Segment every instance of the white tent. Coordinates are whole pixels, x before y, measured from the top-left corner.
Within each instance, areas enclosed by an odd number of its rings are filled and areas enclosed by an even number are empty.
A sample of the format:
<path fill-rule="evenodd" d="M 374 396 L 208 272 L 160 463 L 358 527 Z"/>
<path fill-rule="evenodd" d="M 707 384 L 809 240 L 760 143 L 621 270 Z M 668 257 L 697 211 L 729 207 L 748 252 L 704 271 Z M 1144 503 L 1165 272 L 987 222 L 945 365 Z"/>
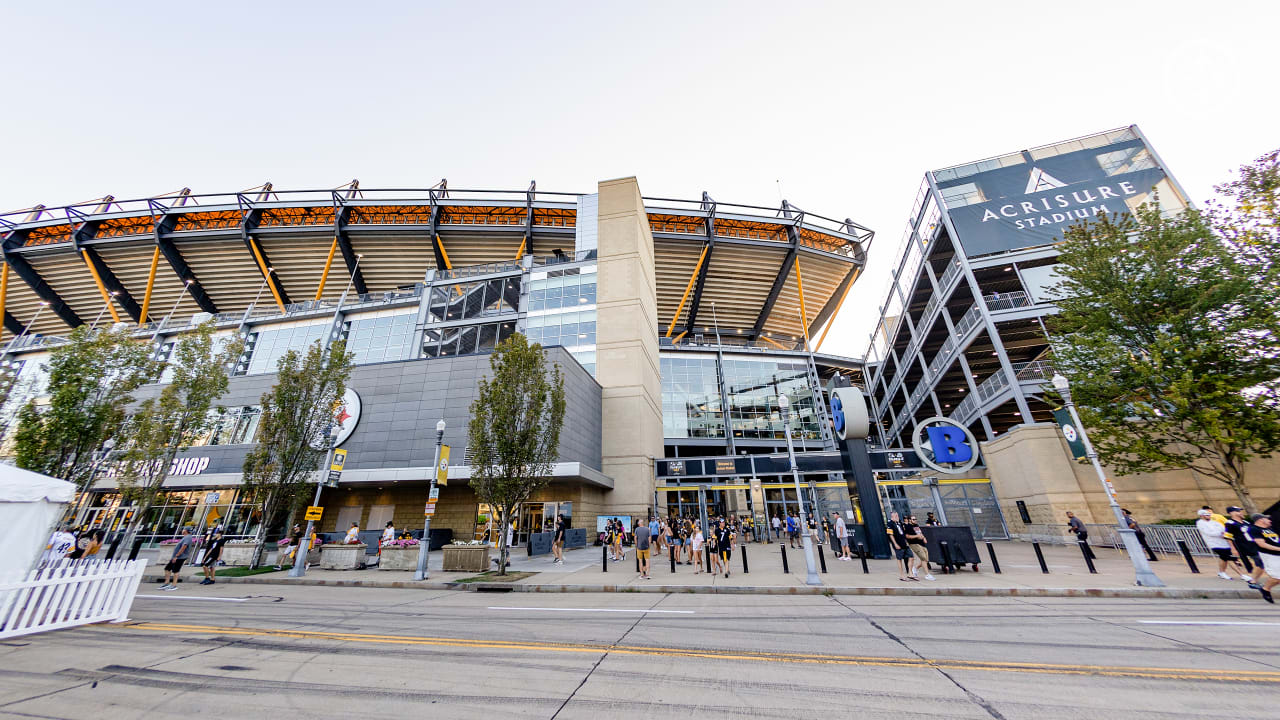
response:
<path fill-rule="evenodd" d="M 0 549 L 0 582 L 17 580 L 34 566 L 45 547 L 54 524 L 75 496 L 75 486 L 71 483 L 7 465 L 0 465 Z"/>

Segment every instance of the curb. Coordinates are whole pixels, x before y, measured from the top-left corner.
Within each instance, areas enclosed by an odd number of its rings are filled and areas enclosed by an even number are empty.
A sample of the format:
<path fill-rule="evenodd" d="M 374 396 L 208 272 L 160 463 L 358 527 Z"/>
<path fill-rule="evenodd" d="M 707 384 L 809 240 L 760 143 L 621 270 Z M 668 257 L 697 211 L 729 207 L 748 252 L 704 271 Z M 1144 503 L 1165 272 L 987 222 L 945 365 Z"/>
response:
<path fill-rule="evenodd" d="M 1085 598 L 1200 599 L 1256 599 L 1256 590 L 1177 588 L 1015 588 L 939 587 L 743 586 L 624 585 L 606 584 L 515 584 L 492 582 L 459 583 L 455 582 L 436 582 L 263 578 L 250 576 L 223 578 L 217 582 L 262 585 L 289 585 L 393 589 L 448 590 L 470 592 L 581 593 L 634 593 L 813 596 L 819 595 L 874 596 L 1018 597 L 1027 598 Z"/>

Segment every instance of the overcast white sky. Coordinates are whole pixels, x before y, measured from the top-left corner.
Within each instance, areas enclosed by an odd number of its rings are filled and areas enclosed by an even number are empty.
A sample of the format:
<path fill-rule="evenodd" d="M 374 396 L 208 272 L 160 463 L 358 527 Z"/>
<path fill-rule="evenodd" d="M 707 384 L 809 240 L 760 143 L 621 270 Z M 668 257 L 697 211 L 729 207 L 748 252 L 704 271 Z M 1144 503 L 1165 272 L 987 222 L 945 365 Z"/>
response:
<path fill-rule="evenodd" d="M 425 187 L 447 176 L 451 186 L 522 189 L 534 178 L 540 189 L 591 192 L 601 179 L 635 174 L 645 195 L 697 198 L 704 189 L 719 201 L 776 206 L 780 196 L 821 215 L 852 218 L 877 231 L 869 271 L 850 294 L 823 351 L 861 355 L 876 317 L 878 297 L 923 171 L 1137 123 L 1196 202 L 1202 202 L 1233 168 L 1280 144 L 1275 41 L 1280 2 L 907 2 L 437 3 L 143 3 L 6 2 L 0 5 L 5 44 L 0 121 L 0 209 L 63 204 L 102 196 L 143 197 L 190 186 L 195 192 L 236 191 L 271 181 L 279 188 L 334 187 L 358 177 L 363 187 Z"/>

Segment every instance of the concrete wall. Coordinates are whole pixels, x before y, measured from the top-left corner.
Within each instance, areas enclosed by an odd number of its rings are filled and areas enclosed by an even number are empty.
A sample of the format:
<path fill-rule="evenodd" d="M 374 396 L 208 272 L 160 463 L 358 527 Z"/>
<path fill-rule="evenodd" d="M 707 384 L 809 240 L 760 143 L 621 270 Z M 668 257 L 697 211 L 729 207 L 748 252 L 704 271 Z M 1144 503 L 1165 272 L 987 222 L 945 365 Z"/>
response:
<path fill-rule="evenodd" d="M 1064 525 L 1066 510 L 1072 510 L 1087 523 L 1115 523 L 1108 500 L 1090 463 L 1071 461 L 1067 445 L 1056 424 L 1040 423 L 1017 427 L 993 441 L 981 444 L 990 477 L 1011 533 L 1021 533 L 1024 526 L 1016 506 L 1018 499 L 1025 502 L 1034 524 Z M 1140 523 L 1155 523 L 1172 518 L 1194 518 L 1196 510 L 1207 504 L 1219 510 L 1238 502 L 1235 493 L 1222 482 L 1188 470 L 1119 476 L 1108 471 L 1122 506 L 1129 508 Z M 1280 458 L 1254 459 L 1246 468 L 1246 481 L 1260 509 L 1264 509 L 1280 498 Z"/>
<path fill-rule="evenodd" d="M 598 235 L 597 346 L 597 377 L 602 388 L 603 421 L 602 434 L 603 472 L 614 479 L 615 487 L 604 498 L 611 513 L 645 516 L 653 504 L 653 459 L 663 455 L 661 396 L 653 241 L 636 178 L 624 178 L 599 183 Z"/>

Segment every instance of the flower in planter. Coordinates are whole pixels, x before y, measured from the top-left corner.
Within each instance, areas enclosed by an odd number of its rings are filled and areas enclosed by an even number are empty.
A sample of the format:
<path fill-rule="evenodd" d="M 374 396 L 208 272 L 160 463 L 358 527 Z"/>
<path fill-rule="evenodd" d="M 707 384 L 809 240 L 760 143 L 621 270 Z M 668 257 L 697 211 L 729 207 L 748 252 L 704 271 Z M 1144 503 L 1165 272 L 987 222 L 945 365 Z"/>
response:
<path fill-rule="evenodd" d="M 420 544 L 418 540 L 411 538 L 400 538 L 388 542 L 383 545 L 383 547 L 400 548 L 415 547 Z"/>
<path fill-rule="evenodd" d="M 277 543 L 278 547 L 282 548 L 291 545 L 291 540 L 288 536 L 280 539 Z"/>

